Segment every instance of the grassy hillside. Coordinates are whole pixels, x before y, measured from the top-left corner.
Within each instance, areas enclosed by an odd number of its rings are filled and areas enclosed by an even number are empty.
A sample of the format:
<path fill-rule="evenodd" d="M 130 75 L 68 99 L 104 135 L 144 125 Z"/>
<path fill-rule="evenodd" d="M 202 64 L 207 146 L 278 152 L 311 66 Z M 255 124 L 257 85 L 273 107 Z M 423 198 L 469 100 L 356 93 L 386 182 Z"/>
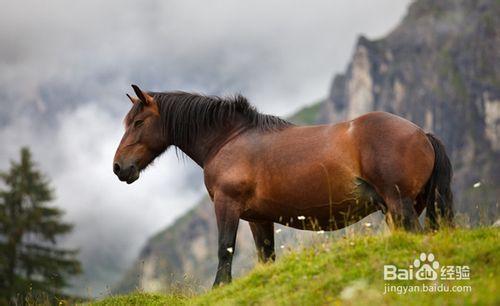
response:
<path fill-rule="evenodd" d="M 409 305 L 467 305 L 471 304 L 490 305 L 500 305 L 498 286 L 500 282 L 500 228 L 480 228 L 471 230 L 462 229 L 423 235 L 400 233 L 389 235 L 382 235 L 347 237 L 339 241 L 332 241 L 327 238 L 319 238 L 315 245 L 300 252 L 292 252 L 279 259 L 273 264 L 259 266 L 246 276 L 236 280 L 232 284 L 195 296 L 187 294 L 181 295 L 156 295 L 140 293 L 111 297 L 92 305 L 229 305 L 252 304 L 277 305 L 317 305 L 321 304 L 348 305 L 400 304 Z M 408 293 L 404 294 L 390 293 L 384 294 L 384 283 L 392 285 L 431 285 L 432 281 L 383 281 L 383 265 L 392 263 L 400 268 L 408 268 L 421 252 L 433 253 L 440 266 L 458 265 L 470 267 L 470 280 L 446 280 L 438 282 L 450 286 L 464 285 L 471 286 L 472 291 L 468 293 Z"/>
<path fill-rule="evenodd" d="M 303 125 L 310 125 L 315 124 L 319 115 L 319 112 L 322 105 L 324 101 L 320 101 L 310 105 L 302 108 L 288 118 L 287 119 L 296 124 Z"/>

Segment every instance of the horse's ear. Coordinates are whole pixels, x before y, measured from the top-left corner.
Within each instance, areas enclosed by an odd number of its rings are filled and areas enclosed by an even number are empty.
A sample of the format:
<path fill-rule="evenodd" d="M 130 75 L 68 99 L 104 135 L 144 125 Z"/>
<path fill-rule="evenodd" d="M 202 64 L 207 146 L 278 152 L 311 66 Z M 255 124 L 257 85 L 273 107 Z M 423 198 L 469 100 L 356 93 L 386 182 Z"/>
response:
<path fill-rule="evenodd" d="M 131 96 L 128 94 L 125 95 L 129 98 L 133 105 L 134 104 L 138 102 L 139 102 L 141 101 L 137 98 L 135 98 Z"/>
<path fill-rule="evenodd" d="M 131 85 L 140 101 L 145 105 L 148 106 L 149 104 L 150 106 L 153 101 L 153 97 L 149 95 L 149 94 L 143 91 L 136 85 Z"/>

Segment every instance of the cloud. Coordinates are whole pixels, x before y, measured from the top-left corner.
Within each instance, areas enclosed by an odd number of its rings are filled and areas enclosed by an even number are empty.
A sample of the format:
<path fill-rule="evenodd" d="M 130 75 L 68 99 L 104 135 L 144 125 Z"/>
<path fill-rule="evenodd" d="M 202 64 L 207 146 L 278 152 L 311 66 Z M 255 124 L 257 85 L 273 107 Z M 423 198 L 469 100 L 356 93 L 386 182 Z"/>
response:
<path fill-rule="evenodd" d="M 283 115 L 305 103 L 325 95 L 333 72 L 344 70 L 357 35 L 361 33 L 376 37 L 384 34 L 398 21 L 406 5 L 405 1 L 228 1 L 214 1 L 209 4 L 198 1 L 149 1 L 143 4 L 132 1 L 73 1 L 71 5 L 64 1 L 2 1 L 3 16 L 0 22 L 0 38 L 2 49 L 1 67 L 7 72 L 0 77 L 21 92 L 34 92 L 46 81 L 63 82 L 70 87 L 84 87 L 83 97 L 93 94 L 111 96 L 123 92 L 131 81 L 156 89 L 178 89 L 208 91 L 212 93 L 241 91 L 265 111 Z"/>
<path fill-rule="evenodd" d="M 98 282 L 87 274 L 88 283 L 98 287 L 115 280 L 118 272 L 128 265 L 148 236 L 173 220 L 188 209 L 203 192 L 201 170 L 191 162 L 179 162 L 172 152 L 168 152 L 142 175 L 139 181 L 129 186 L 119 182 L 111 172 L 111 160 L 123 130 L 121 121 L 130 106 L 124 95 L 131 83 L 138 83 L 145 89 L 198 91 L 211 94 L 229 94 L 240 92 L 245 95 L 264 112 L 282 115 L 289 115 L 298 108 L 326 96 L 333 73 L 344 70 L 358 34 L 362 33 L 374 38 L 387 33 L 401 18 L 408 1 L 275 1 L 117 1 L 20 1 L 0 0 L 2 9 L 0 21 L 0 142 L 0 167 L 5 170 L 9 158 L 16 158 L 19 147 L 25 144 L 30 145 L 40 166 L 51 178 L 57 192 L 56 204 L 67 210 L 67 218 L 76 224 L 74 233 L 65 239 L 67 244 L 80 247 L 83 263 L 103 263 L 102 259 L 111 257 L 117 268 Z M 100 267 L 86 267 L 95 271 Z"/>

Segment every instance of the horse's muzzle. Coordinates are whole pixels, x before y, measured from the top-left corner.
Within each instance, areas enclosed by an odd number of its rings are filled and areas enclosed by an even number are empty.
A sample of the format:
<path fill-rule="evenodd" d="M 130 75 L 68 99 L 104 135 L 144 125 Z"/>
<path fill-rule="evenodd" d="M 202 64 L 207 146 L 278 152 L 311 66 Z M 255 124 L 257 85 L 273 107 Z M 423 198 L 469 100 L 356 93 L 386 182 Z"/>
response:
<path fill-rule="evenodd" d="M 115 162 L 113 166 L 113 172 L 116 174 L 120 181 L 124 181 L 128 184 L 132 183 L 138 179 L 140 175 L 140 173 L 136 166 L 134 165 L 133 164 L 125 167 L 120 164 L 121 163 Z"/>

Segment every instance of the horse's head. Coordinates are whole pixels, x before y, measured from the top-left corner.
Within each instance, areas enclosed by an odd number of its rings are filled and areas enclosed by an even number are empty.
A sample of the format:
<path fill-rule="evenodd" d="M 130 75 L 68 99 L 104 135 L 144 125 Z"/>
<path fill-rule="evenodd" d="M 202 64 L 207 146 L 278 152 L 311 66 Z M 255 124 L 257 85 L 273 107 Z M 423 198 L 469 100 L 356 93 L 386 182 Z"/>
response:
<path fill-rule="evenodd" d="M 132 86 L 138 98 L 127 95 L 132 102 L 132 108 L 125 118 L 125 132 L 115 154 L 113 165 L 113 170 L 120 180 L 130 184 L 139 178 L 140 171 L 147 167 L 149 164 L 167 148 L 167 141 L 162 134 L 162 129 L 159 110 L 157 105 L 152 96 L 140 89 L 135 85 Z"/>

